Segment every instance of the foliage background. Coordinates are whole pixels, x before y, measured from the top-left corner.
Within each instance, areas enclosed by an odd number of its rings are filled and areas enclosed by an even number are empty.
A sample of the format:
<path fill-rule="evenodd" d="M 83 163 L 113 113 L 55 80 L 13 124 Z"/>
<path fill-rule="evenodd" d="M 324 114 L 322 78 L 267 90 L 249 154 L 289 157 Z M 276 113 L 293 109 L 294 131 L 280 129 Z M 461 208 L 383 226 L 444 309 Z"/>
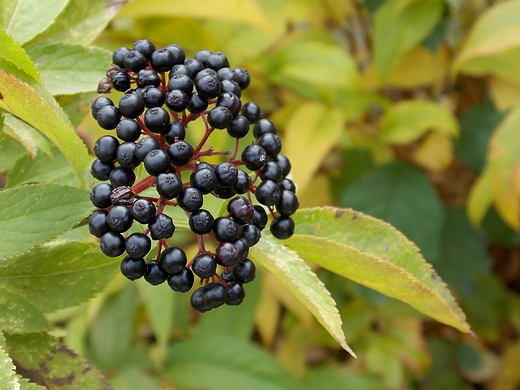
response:
<path fill-rule="evenodd" d="M 285 153 L 290 157 L 302 207 L 333 205 L 353 208 L 389 222 L 414 241 L 458 299 L 478 340 L 430 319 L 406 305 L 329 272 L 315 268 L 336 301 L 343 320 L 343 330 L 358 359 L 348 356 L 282 284 L 268 272 L 260 272 L 239 312 L 223 308 L 199 318 L 189 311 L 185 297 L 117 277 L 103 293 L 81 306 L 46 315 L 56 327 L 53 334 L 102 371 L 114 389 L 217 389 L 224 388 L 273 389 L 483 389 L 512 390 L 520 387 L 520 299 L 520 236 L 519 167 L 520 155 L 520 1 L 448 0 L 239 0 L 133 0 L 124 5 L 93 1 L 101 16 L 92 19 L 92 35 L 80 38 L 94 47 L 72 66 L 59 61 L 59 50 L 47 59 L 38 50 L 47 37 L 40 37 L 39 45 L 24 41 L 24 30 L 12 28 L 37 65 L 43 82 L 58 101 L 89 146 L 103 133 L 87 113 L 96 86 L 110 60 L 110 51 L 146 36 L 159 47 L 178 42 L 190 56 L 202 48 L 225 53 L 233 66 L 248 68 L 253 80 L 245 98 L 256 100 L 281 131 Z M 10 172 L 5 187 L 40 180 L 62 182 L 75 179 L 61 157 L 51 160 L 52 146 L 43 139 L 28 157 L 20 145 L 31 146 L 7 115 L 0 165 Z M 57 165 L 50 178 L 42 178 L 34 163 Z M 13 7 L 4 1 L 4 18 Z"/>

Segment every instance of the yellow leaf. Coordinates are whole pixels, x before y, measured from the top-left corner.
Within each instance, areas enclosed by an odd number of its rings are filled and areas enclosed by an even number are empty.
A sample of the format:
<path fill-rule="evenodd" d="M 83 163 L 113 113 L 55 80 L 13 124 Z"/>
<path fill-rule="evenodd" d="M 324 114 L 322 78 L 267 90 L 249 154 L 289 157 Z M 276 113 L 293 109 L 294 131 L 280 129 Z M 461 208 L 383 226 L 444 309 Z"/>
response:
<path fill-rule="evenodd" d="M 329 205 L 333 203 L 333 201 L 330 195 L 329 186 L 329 175 L 319 173 L 313 177 L 313 186 L 307 186 L 307 189 L 304 191 L 298 191 L 298 196 L 300 203 L 301 208 L 322 206 Z"/>
<path fill-rule="evenodd" d="M 507 223 L 515 229 L 520 230 L 520 138 L 517 131 L 520 127 L 520 108 L 517 108 L 508 115 L 499 125 L 492 136 L 488 153 L 488 168 L 491 179 L 491 185 L 493 198 L 498 212 Z"/>
<path fill-rule="evenodd" d="M 461 64 L 459 68 L 462 72 L 476 76 L 496 75 L 514 82 L 520 84 L 520 73 L 517 71 L 520 66 L 520 48 L 515 48 L 506 51 L 487 56 L 473 58 Z"/>
<path fill-rule="evenodd" d="M 520 104 L 520 83 L 515 83 L 500 77 L 490 77 L 489 84 L 494 103 L 498 110 L 505 111 L 514 108 Z"/>
<path fill-rule="evenodd" d="M 292 161 L 292 168 L 291 172 L 295 182 L 299 187 L 299 191 L 305 191 L 307 187 L 311 182 L 324 157 L 333 146 L 337 144 L 344 127 L 344 116 L 340 109 L 327 106 L 317 102 L 309 102 L 301 105 L 299 109 L 295 111 L 286 126 L 283 141 L 283 153 Z"/>
<path fill-rule="evenodd" d="M 266 283 L 268 274 L 266 272 L 262 279 L 262 294 L 256 310 L 255 323 L 258 332 L 262 341 L 262 344 L 268 347 L 272 346 L 275 341 L 277 333 L 279 321 L 281 314 L 281 306 L 276 297 L 275 292 L 267 288 L 267 283 Z"/>
<path fill-rule="evenodd" d="M 518 370 L 518 363 L 520 360 L 520 342 L 516 340 L 516 342 L 508 346 L 503 356 L 501 367 L 498 372 L 495 383 L 496 389 L 505 390 L 516 390 L 520 384 L 520 370 Z"/>
<path fill-rule="evenodd" d="M 466 208 L 469 218 L 473 225 L 478 226 L 481 222 L 492 203 L 493 199 L 491 188 L 491 176 L 489 170 L 485 170 L 476 181 L 470 191 Z"/>
<path fill-rule="evenodd" d="M 156 0 L 152 2 L 145 0 L 134 0 L 124 5 L 120 11 L 120 16 L 132 16 L 141 18 L 148 17 L 164 17 L 173 16 L 204 19 L 212 19 L 245 23 L 253 25 L 261 29 L 270 36 L 274 36 L 275 32 L 263 10 L 256 0 Z"/>
<path fill-rule="evenodd" d="M 505 51 L 520 46 L 520 0 L 512 0 L 510 1 L 497 3 L 485 10 L 474 25 L 462 49 L 455 66 L 456 68 L 470 59 L 478 57 L 487 56 Z"/>
<path fill-rule="evenodd" d="M 408 143 L 417 139 L 428 130 L 435 130 L 456 137 L 459 133 L 459 128 L 457 120 L 449 110 L 437 103 L 432 101 L 403 101 L 393 106 L 386 112 L 381 121 L 380 135 L 383 140 L 389 143 L 401 144 Z"/>
<path fill-rule="evenodd" d="M 423 140 L 421 144 L 415 152 L 415 161 L 421 166 L 428 170 L 436 172 L 443 171 L 450 165 L 453 160 L 453 145 L 451 137 L 444 133 L 436 132 L 432 132 Z"/>

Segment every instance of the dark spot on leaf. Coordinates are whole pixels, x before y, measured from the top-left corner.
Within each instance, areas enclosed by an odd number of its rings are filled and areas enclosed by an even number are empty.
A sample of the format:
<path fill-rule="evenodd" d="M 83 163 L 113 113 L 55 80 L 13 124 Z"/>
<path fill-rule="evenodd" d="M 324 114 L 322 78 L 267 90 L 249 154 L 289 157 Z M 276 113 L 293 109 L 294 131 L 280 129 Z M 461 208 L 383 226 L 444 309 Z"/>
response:
<path fill-rule="evenodd" d="M 340 218 L 344 213 L 345 211 L 342 209 L 338 209 L 335 216 L 336 219 Z"/>
<path fill-rule="evenodd" d="M 358 217 L 356 212 L 353 212 L 352 215 L 351 219 L 352 221 L 357 220 Z"/>
<path fill-rule="evenodd" d="M 432 271 L 432 273 L 431 277 L 434 281 L 438 282 L 442 282 L 442 280 L 438 274 L 434 271 Z"/>
<path fill-rule="evenodd" d="M 63 377 L 60 377 L 51 379 L 51 382 L 55 383 L 57 385 L 73 385 L 76 377 L 76 373 L 72 372 L 71 373 Z"/>
<path fill-rule="evenodd" d="M 4 99 L 4 95 L 0 92 L 0 100 L 3 100 Z"/>
<path fill-rule="evenodd" d="M 84 375 L 93 370 L 94 368 L 94 367 L 90 365 L 86 365 L 84 369 L 82 370 L 81 374 Z"/>
<path fill-rule="evenodd" d="M 40 373 L 44 375 L 50 373 L 51 371 L 50 369 L 44 361 L 41 361 L 39 364 L 39 373 Z M 51 358 L 47 357 L 43 360 L 48 361 L 52 360 Z"/>
<path fill-rule="evenodd" d="M 307 235 L 314 236 L 316 235 L 314 233 L 311 229 L 307 234 Z"/>
<path fill-rule="evenodd" d="M 72 357 L 76 358 L 77 356 L 72 350 L 63 345 L 59 345 L 61 346 L 54 348 L 51 352 L 51 353 L 56 354 L 60 353 Z"/>

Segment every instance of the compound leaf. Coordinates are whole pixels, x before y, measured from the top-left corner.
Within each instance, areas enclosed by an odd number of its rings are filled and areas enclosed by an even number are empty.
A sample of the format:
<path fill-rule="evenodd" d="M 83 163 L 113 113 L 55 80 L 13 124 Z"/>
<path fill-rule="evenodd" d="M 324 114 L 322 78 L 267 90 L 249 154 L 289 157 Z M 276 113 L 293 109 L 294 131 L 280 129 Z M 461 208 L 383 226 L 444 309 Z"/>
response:
<path fill-rule="evenodd" d="M 55 0 L 42 2 L 38 0 L 18 0 L 16 8 L 8 26 L 6 30 L 12 37 L 22 45 L 44 30 L 52 24 L 58 15 L 65 7 L 69 0 Z"/>
<path fill-rule="evenodd" d="M 25 298 L 0 287 L 0 330 L 9 333 L 26 333 L 43 331 L 47 331 L 51 330 L 50 326 L 42 312 L 35 307 Z"/>
<path fill-rule="evenodd" d="M 4 31 L 0 29 L 0 57 L 12 63 L 40 83 L 41 80 L 38 71 L 28 55 L 22 47 L 8 34 Z"/>
<path fill-rule="evenodd" d="M 316 318 L 320 323 L 346 351 L 355 356 L 353 352 L 346 342 L 342 327 L 342 322 L 335 303 L 330 294 L 323 284 L 316 275 L 305 263 L 299 255 L 270 237 L 262 237 L 259 243 L 250 249 L 250 258 L 257 261 L 274 274 Z"/>
<path fill-rule="evenodd" d="M 78 389 L 111 390 L 110 386 L 97 370 L 55 338 L 45 333 L 32 333 L 20 335 L 6 335 L 7 350 L 22 372 L 31 377 L 33 381 L 47 389 L 58 390 Z"/>
<path fill-rule="evenodd" d="M 85 92 L 95 91 L 99 80 L 105 76 L 107 64 L 111 63 L 111 53 L 101 48 L 85 47 L 79 45 L 59 43 L 45 46 L 39 46 L 29 52 L 39 70 L 43 82 L 51 94 L 56 95 L 70 95 Z M 81 73 L 81 77 L 77 76 Z"/>
<path fill-rule="evenodd" d="M 0 192 L 0 229 L 2 233 L 0 240 L 1 258 L 8 258 L 21 254 L 38 245 L 47 242 L 57 236 L 71 229 L 87 216 L 94 209 L 89 200 L 89 190 L 54 184 L 35 184 L 5 190 Z"/>
<path fill-rule="evenodd" d="M 11 74 L 6 73 L 0 69 L 0 108 L 5 110 L 37 129 L 50 139 L 60 150 L 67 159 L 81 180 L 81 171 L 87 166 L 89 159 L 86 147 L 73 128 L 62 111 L 55 108 L 57 105 L 51 96 L 43 96 L 32 86 Z M 55 104 L 49 103 L 50 98 Z"/>
<path fill-rule="evenodd" d="M 17 257 L 5 260 L 0 262 L 0 286 L 24 297 L 40 310 L 44 312 L 49 312 L 78 305 L 101 291 L 116 274 L 120 259 L 108 258 L 101 253 L 97 244 L 91 243 L 55 241 L 35 248 L 29 252 Z"/>
<path fill-rule="evenodd" d="M 327 207 L 301 210 L 294 217 L 296 228 L 295 235 L 283 242 L 304 259 L 312 261 L 326 269 L 387 295 L 407 303 L 422 312 L 441 322 L 448 324 L 463 332 L 472 333 L 464 314 L 443 282 L 421 255 L 417 247 L 388 223 L 352 210 Z"/>

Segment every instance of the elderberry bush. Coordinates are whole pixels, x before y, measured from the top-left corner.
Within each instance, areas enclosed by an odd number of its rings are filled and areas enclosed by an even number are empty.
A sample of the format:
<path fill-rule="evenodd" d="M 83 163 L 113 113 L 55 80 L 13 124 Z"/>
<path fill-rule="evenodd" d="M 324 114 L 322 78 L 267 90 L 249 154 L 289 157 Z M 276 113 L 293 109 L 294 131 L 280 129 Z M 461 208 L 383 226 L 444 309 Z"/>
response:
<path fill-rule="evenodd" d="M 98 93 L 107 93 L 113 89 L 124 93 L 117 103 L 103 95 L 96 98 L 91 105 L 92 115 L 100 126 L 108 132 L 97 140 L 94 146 L 96 158 L 91 167 L 91 175 L 101 182 L 91 190 L 90 199 L 97 208 L 89 218 L 89 231 L 100 240 L 100 249 L 106 256 L 115 257 L 125 254 L 120 266 L 121 273 L 130 280 L 143 278 L 153 286 L 167 282 L 173 291 L 189 292 L 198 278 L 201 284 L 190 297 L 193 309 L 204 312 L 223 305 L 239 305 L 245 297 L 244 284 L 254 281 L 256 269 L 254 264 L 248 257 L 249 249 L 260 240 L 262 230 L 269 224 L 272 235 L 279 239 L 287 239 L 295 232 L 292 217 L 299 205 L 293 181 L 288 176 L 292 167 L 289 159 L 280 153 L 282 145 L 273 122 L 264 117 L 259 106 L 253 102 L 241 102 L 241 93 L 251 83 L 247 69 L 230 67 L 224 53 L 199 50 L 193 58 L 186 58 L 184 50 L 175 43 L 158 49 L 147 39 L 135 41 L 132 48 L 122 47 L 115 50 L 105 78 L 99 82 Z M 184 250 L 171 244 L 176 222 L 165 211 L 170 207 L 181 207 L 191 230 L 197 237 L 199 252 L 189 260 Z M 214 130 L 223 131 L 236 140 L 234 151 L 217 151 L 207 145 Z M 226 216 L 215 216 L 203 207 L 205 195 L 228 200 Z M 197 144 L 190 144 L 185 139 L 190 123 L 202 119 L 206 130 Z M 137 182 L 135 169 L 141 164 L 148 176 Z M 240 145 L 240 141 L 251 131 L 256 141 L 249 145 Z M 207 157 L 220 155 L 224 159 L 218 164 L 210 163 Z M 144 190 L 155 188 L 156 196 L 142 196 Z M 210 237 L 215 246 L 208 249 L 204 236 Z M 157 241 L 157 252 L 151 255 L 152 241 Z M 135 224 L 139 224 L 139 232 L 127 233 Z"/>

